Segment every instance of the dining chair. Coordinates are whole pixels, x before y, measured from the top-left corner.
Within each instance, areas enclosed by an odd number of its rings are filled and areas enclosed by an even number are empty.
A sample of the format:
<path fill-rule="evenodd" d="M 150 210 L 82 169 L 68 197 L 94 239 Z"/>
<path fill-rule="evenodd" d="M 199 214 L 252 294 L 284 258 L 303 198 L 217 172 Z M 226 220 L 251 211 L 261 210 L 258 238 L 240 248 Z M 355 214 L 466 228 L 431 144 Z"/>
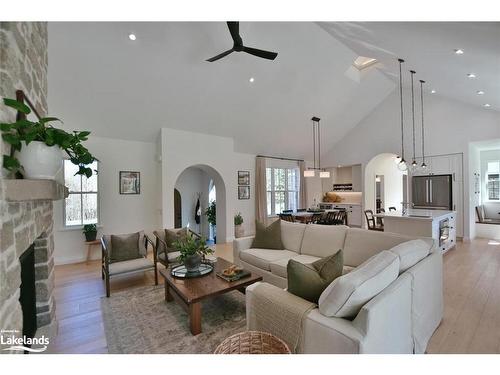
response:
<path fill-rule="evenodd" d="M 293 213 L 293 210 L 289 209 L 291 210 L 283 210 L 282 213 L 285 214 L 289 214 Z"/>
<path fill-rule="evenodd" d="M 308 210 L 305 208 L 300 208 L 295 211 L 299 212 L 305 212 Z"/>
<path fill-rule="evenodd" d="M 383 226 L 379 225 L 376 221 L 374 216 L 373 215 L 373 211 L 371 210 L 366 210 L 364 211 L 368 227 L 369 230 L 381 231 L 385 231 L 384 230 Z"/>
<path fill-rule="evenodd" d="M 381 226 L 385 225 L 384 224 L 383 218 L 378 217 L 377 219 L 377 223 Z M 384 208 L 379 208 L 379 213 L 384 213 L 386 212 Z"/>
<path fill-rule="evenodd" d="M 389 212 L 393 211 L 397 211 L 396 207 L 390 206 L 392 207 L 387 208 L 389 209 Z"/>
<path fill-rule="evenodd" d="M 324 214 L 325 213 L 314 213 L 307 221 L 308 224 L 317 224 L 322 218 Z"/>
<path fill-rule="evenodd" d="M 281 213 L 283 214 L 279 214 L 279 218 L 282 220 L 289 222 L 294 222 L 294 218 L 293 215 L 289 214 L 285 214 Z"/>

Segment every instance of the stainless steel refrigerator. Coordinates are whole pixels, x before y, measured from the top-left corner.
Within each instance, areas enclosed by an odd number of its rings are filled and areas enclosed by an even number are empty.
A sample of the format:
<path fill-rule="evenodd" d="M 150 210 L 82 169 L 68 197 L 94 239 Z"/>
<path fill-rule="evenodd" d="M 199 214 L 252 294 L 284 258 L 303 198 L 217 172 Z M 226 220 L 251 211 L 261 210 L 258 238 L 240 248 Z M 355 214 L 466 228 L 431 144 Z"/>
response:
<path fill-rule="evenodd" d="M 452 210 L 453 205 L 452 192 L 452 174 L 447 174 L 445 175 L 412 176 L 412 207 L 418 209 L 433 209 Z"/>

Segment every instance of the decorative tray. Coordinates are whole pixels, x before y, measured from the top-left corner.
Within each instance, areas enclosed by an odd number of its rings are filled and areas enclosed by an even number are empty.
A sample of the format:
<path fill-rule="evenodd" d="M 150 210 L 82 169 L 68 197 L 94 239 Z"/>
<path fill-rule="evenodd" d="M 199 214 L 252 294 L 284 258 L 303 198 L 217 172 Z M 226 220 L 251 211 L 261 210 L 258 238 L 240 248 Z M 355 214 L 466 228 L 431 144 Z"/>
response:
<path fill-rule="evenodd" d="M 201 263 L 198 270 L 194 272 L 188 272 L 185 266 L 183 265 L 174 266 L 171 270 L 171 275 L 177 278 L 194 278 L 203 276 L 208 274 L 212 272 L 214 267 L 210 264 L 206 263 Z"/>
<path fill-rule="evenodd" d="M 245 277 L 247 277 L 251 275 L 251 273 L 250 272 L 246 270 L 242 270 L 242 271 L 230 276 L 225 275 L 220 272 L 217 272 L 216 275 L 226 281 L 231 282 L 239 280 Z"/>

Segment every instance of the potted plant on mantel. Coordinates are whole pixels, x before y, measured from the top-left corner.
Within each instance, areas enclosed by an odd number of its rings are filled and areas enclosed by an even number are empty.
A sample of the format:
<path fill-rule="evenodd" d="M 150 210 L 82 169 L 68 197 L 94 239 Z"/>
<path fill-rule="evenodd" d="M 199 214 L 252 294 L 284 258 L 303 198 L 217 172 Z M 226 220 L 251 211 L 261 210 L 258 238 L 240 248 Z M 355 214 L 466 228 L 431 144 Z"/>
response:
<path fill-rule="evenodd" d="M 0 123 L 3 141 L 11 145 L 11 151 L 9 155 L 3 155 L 3 167 L 14 175 L 20 171 L 24 178 L 35 179 L 53 179 L 62 167 L 63 151 L 67 154 L 71 162 L 79 167 L 77 174 L 84 175 L 88 178 L 92 176 L 93 172 L 88 166 L 97 160 L 82 143 L 88 139 L 89 131 L 74 131 L 70 133 L 52 126 L 52 122 L 61 121 L 54 117 L 45 117 L 32 122 L 25 117 L 32 111 L 25 103 L 12 99 L 4 98 L 3 101 L 5 105 L 16 110 L 22 114 L 24 118 L 20 119 L 13 123 Z"/>
<path fill-rule="evenodd" d="M 86 242 L 96 241 L 97 232 L 97 228 L 96 224 L 87 224 L 83 226 L 83 232 L 85 236 Z"/>
<path fill-rule="evenodd" d="M 235 236 L 237 238 L 239 238 L 244 236 L 244 229 L 242 225 L 244 221 L 240 211 L 234 216 Z"/>
<path fill-rule="evenodd" d="M 205 238 L 195 238 L 188 236 L 184 238 L 174 242 L 173 245 L 180 253 L 178 260 L 180 263 L 184 264 L 188 272 L 194 272 L 198 271 L 200 265 L 203 257 L 213 253 L 213 250 L 206 246 L 206 242 Z"/>
<path fill-rule="evenodd" d="M 208 207 L 205 211 L 205 215 L 207 216 L 207 220 L 209 224 L 213 227 L 214 239 L 214 243 L 216 243 L 216 201 L 212 201 Z"/>

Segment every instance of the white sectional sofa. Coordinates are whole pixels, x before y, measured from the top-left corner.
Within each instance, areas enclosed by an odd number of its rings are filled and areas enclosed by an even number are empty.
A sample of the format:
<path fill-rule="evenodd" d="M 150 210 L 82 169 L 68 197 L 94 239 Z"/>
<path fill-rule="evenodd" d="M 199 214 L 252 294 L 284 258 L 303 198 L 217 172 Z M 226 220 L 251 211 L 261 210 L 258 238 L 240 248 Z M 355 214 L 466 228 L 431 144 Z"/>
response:
<path fill-rule="evenodd" d="M 376 290 L 377 294 L 363 304 L 356 316 L 344 317 L 331 316 L 331 302 L 328 308 L 326 301 L 336 293 L 324 291 L 320 299 L 319 306 L 308 313 L 303 322 L 298 353 L 424 353 L 431 336 L 440 323 L 443 313 L 442 255 L 431 238 L 422 239 L 425 244 L 412 238 L 400 235 L 339 226 L 308 225 L 281 221 L 281 236 L 285 250 L 251 249 L 253 237 L 245 237 L 234 240 L 233 247 L 234 262 L 263 277 L 264 282 L 274 285 L 286 299 L 301 298 L 287 293 L 287 263 L 291 258 L 303 263 L 311 263 L 318 259 L 333 254 L 342 248 L 344 257 L 344 275 L 332 282 L 338 284 L 334 292 L 346 283 L 359 282 L 363 288 L 359 294 Z M 392 265 L 393 278 L 379 291 L 381 280 L 377 269 L 388 258 Z M 257 283 L 247 288 L 247 318 L 254 308 L 257 293 L 261 293 Z M 402 253 L 384 251 L 404 243 L 397 248 L 404 249 Z M 259 330 L 259 326 L 251 326 L 247 320 L 248 329 Z M 420 244 L 420 249 L 413 249 L 413 243 Z M 357 294 L 357 289 L 350 294 Z"/>

